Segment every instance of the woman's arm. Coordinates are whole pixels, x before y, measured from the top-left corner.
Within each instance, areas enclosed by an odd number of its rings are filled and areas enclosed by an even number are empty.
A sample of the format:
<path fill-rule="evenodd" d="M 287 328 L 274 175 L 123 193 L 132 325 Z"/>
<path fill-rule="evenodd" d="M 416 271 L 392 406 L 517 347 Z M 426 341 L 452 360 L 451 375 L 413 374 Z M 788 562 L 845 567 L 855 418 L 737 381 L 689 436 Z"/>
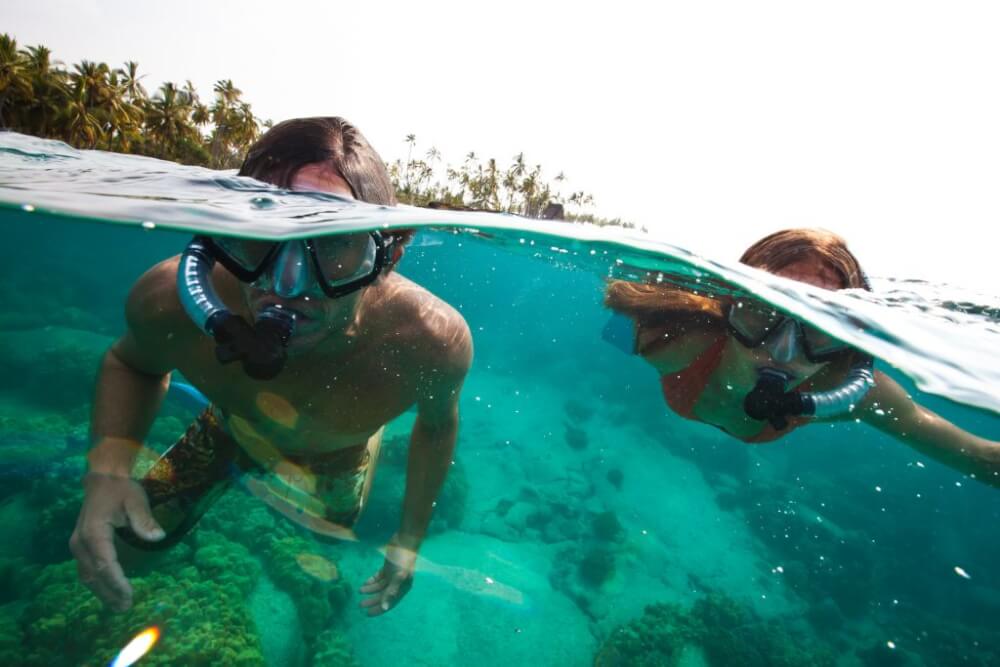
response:
<path fill-rule="evenodd" d="M 880 371 L 876 371 L 874 386 L 861 404 L 859 417 L 865 422 L 898 439 L 914 449 L 944 464 L 993 486 L 1000 487 L 1000 442 L 989 441 L 961 429 L 947 420 L 914 402 L 898 383 Z"/>

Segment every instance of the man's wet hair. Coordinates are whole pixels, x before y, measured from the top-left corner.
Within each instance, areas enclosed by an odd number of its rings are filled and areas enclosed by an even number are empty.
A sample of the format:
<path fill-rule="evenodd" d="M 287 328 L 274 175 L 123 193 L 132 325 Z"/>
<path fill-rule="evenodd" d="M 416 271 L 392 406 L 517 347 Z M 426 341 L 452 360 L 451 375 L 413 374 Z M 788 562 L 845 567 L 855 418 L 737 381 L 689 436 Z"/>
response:
<path fill-rule="evenodd" d="M 273 184 L 282 188 L 289 188 L 296 175 L 303 167 L 316 164 L 327 166 L 347 182 L 355 199 L 369 203 L 390 206 L 397 204 L 394 188 L 383 160 L 356 127 L 341 117 L 309 117 L 284 121 L 269 129 L 249 150 L 238 174 Z M 390 234 L 400 243 L 409 242 L 414 230 L 391 230 Z"/>

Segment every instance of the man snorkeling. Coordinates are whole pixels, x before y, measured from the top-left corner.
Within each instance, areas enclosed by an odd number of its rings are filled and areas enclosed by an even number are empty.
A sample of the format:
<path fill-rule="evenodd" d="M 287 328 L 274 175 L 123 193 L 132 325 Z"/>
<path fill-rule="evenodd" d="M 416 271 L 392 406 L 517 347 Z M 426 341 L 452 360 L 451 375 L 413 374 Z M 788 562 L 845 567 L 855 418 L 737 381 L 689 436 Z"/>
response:
<path fill-rule="evenodd" d="M 247 487 L 274 508 L 324 536 L 349 537 L 369 492 L 385 424 L 414 405 L 418 409 L 411 436 L 401 525 L 386 548 L 383 566 L 362 586 L 362 606 L 374 617 L 394 607 L 410 588 L 417 554 L 429 523 L 434 502 L 450 467 L 457 434 L 459 393 L 472 358 L 472 339 L 464 319 L 449 305 L 394 271 L 412 231 L 366 232 L 282 242 L 196 237 L 184 253 L 151 267 L 133 286 L 126 305 L 127 330 L 103 357 L 96 385 L 83 505 L 70 543 L 82 582 L 107 603 L 121 610 L 130 608 L 133 592 L 118 560 L 115 536 L 143 550 L 165 549 L 180 540 L 235 478 L 246 473 Z M 320 192 L 386 206 L 397 203 L 383 161 L 356 128 L 338 117 L 293 119 L 272 127 L 250 150 L 239 173 L 289 190 Z M 206 409 L 140 481 L 131 479 L 133 465 L 176 369 L 208 399 Z"/>

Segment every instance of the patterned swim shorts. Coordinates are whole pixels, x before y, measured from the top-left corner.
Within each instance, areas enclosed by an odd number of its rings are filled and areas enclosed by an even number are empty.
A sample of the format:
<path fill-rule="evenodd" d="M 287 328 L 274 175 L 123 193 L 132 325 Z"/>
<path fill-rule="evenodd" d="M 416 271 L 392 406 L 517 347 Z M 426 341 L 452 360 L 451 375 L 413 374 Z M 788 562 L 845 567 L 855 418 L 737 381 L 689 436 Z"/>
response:
<path fill-rule="evenodd" d="M 381 440 L 381 429 L 365 444 L 308 457 L 279 454 L 273 446 L 262 453 L 259 447 L 245 448 L 224 428 L 214 408 L 210 405 L 193 422 L 182 437 L 161 456 L 139 482 L 146 492 L 153 514 L 168 535 L 162 541 L 150 542 L 140 539 L 129 528 L 118 528 L 118 535 L 130 545 L 143 550 L 163 550 L 182 540 L 218 498 L 235 482 L 242 481 L 251 492 L 272 508 L 314 532 L 340 538 L 350 538 L 367 496 Z"/>

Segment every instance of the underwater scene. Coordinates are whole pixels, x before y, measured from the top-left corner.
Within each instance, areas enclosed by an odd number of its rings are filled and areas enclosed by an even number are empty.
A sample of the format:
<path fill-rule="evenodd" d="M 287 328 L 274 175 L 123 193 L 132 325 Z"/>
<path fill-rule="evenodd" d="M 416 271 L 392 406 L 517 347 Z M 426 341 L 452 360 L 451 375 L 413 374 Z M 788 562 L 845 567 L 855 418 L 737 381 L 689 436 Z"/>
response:
<path fill-rule="evenodd" d="M 0 143 L 0 498 L 0 665 L 388 665 L 806 666 L 920 667 L 1000 665 L 1000 300 L 997 295 L 889 276 L 870 275 L 871 289 L 837 292 L 767 274 L 727 258 L 702 258 L 644 235 L 494 214 L 369 206 L 318 193 L 293 193 L 223 173 L 144 158 L 76 150 L 60 143 L 2 132 Z M 378 355 L 385 378 L 357 368 L 348 355 L 325 367 L 302 370 L 292 355 L 282 373 L 311 378 L 297 391 L 281 392 L 285 379 L 246 379 L 236 362 L 226 366 L 272 429 L 205 406 L 220 391 L 211 373 L 199 374 L 201 347 L 174 373 L 131 470 L 154 506 L 185 462 L 167 453 L 190 443 L 196 456 L 236 443 L 203 495 L 164 500 L 165 512 L 184 511 L 159 548 L 147 549 L 119 516 L 114 550 L 132 590 L 127 610 L 103 602 L 94 590 L 109 562 L 96 553 L 97 572 L 77 567 L 87 546 L 70 546 L 87 487 L 95 394 L 112 422 L 131 405 L 128 393 L 100 394 L 97 378 L 109 374 L 107 352 L 137 322 L 129 291 L 148 269 L 184 252 L 195 234 L 245 241 L 310 239 L 309 252 L 350 236 L 383 239 L 399 228 L 416 230 L 393 271 L 443 302 L 467 324 L 473 350 L 467 374 L 457 380 L 458 437 L 422 543 L 410 550 L 412 578 L 390 606 L 372 615 L 370 584 L 399 550 L 395 536 L 419 493 L 414 481 L 435 476 L 413 460 L 432 422 L 430 402 L 399 401 L 391 420 L 361 447 L 360 476 L 324 482 L 324 465 L 341 473 L 332 453 L 321 460 L 281 446 L 280 433 L 308 423 L 325 389 L 335 393 L 348 420 L 432 373 L 393 348 Z M 877 386 L 900 386 L 896 406 L 913 402 L 932 412 L 911 414 L 913 430 L 876 423 L 901 408 L 874 405 L 864 419 L 853 386 L 798 388 L 821 403 L 839 390 L 854 398 L 834 416 L 812 423 L 800 413 L 766 414 L 774 441 L 705 423 L 697 403 L 682 409 L 668 386 L 672 373 L 655 353 L 606 304 L 611 284 L 657 285 L 722 304 L 765 303 L 777 330 L 796 331 L 811 364 L 836 353 L 873 360 Z M 360 494 L 358 505 L 338 513 L 325 505 L 347 485 Z M 708 379 L 702 390 L 747 394 Z M 862 361 L 849 371 L 868 378 Z M 728 325 L 743 331 L 730 308 Z"/>

